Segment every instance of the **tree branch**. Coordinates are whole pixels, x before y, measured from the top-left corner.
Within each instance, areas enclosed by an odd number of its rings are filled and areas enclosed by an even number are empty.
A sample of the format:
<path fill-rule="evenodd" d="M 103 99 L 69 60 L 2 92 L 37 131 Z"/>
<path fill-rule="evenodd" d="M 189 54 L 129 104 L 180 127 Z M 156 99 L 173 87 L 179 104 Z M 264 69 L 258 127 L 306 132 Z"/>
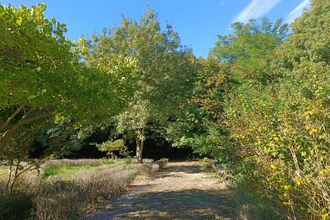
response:
<path fill-rule="evenodd" d="M 1 153 L 10 139 L 14 134 L 16 130 L 24 125 L 29 124 L 32 122 L 45 118 L 46 118 L 54 114 L 54 112 L 49 112 L 47 113 L 29 118 L 26 118 L 24 117 L 18 122 L 9 129 L 4 133 L 2 135 L 0 138 L 0 153 Z"/>
<path fill-rule="evenodd" d="M 0 131 L 6 128 L 13 119 L 14 119 L 17 114 L 21 112 L 26 105 L 26 103 L 24 103 L 20 105 L 19 108 L 17 108 L 15 112 L 7 119 L 3 125 L 1 125 L 0 130 Z"/>

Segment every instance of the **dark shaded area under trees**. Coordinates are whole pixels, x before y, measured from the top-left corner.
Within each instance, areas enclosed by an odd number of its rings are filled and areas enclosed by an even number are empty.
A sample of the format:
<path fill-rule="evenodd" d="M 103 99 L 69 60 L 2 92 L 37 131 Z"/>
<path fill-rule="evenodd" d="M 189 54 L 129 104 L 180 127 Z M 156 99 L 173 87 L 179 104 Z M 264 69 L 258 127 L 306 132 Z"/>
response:
<path fill-rule="evenodd" d="M 143 154 L 143 158 L 149 158 L 153 159 L 168 158 L 172 161 L 179 160 L 183 160 L 196 159 L 200 158 L 199 154 L 194 153 L 192 147 L 186 147 L 174 148 L 171 143 L 166 140 L 161 134 L 150 131 L 149 132 L 153 134 L 148 134 L 148 137 L 145 142 L 145 148 Z M 109 139 L 109 132 L 114 129 L 110 127 L 111 128 L 105 129 L 98 129 L 83 140 L 79 144 L 75 150 L 72 150 L 61 156 L 61 158 L 68 158 L 75 159 L 88 158 L 99 159 L 107 157 L 106 153 L 99 150 L 96 145 L 104 142 Z M 33 158 L 38 158 L 44 154 L 44 150 L 48 148 L 47 143 L 41 143 L 36 139 L 33 144 L 34 145 L 33 150 L 29 155 Z M 126 140 L 126 143 L 128 154 L 133 157 L 135 155 L 136 151 L 134 140 Z M 113 153 L 118 157 L 123 157 L 117 152 Z"/>

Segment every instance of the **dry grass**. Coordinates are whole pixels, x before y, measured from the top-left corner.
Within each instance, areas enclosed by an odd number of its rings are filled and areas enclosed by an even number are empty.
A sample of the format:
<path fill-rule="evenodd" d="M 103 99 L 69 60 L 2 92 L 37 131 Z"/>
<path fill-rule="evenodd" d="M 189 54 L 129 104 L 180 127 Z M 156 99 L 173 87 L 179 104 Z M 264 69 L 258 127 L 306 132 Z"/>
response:
<path fill-rule="evenodd" d="M 63 179 L 63 176 L 59 175 L 50 177 L 43 183 L 37 196 L 34 200 L 36 207 L 36 213 L 37 219 L 68 219 L 74 217 L 73 215 L 77 215 L 85 210 L 88 205 L 101 199 L 107 199 L 116 196 L 126 190 L 127 187 L 135 177 L 136 173 L 136 169 L 132 167 L 129 169 L 121 164 L 117 165 L 105 165 L 87 170 L 82 170 L 71 175 L 70 179 Z"/>
<path fill-rule="evenodd" d="M 105 160 L 99 159 L 73 159 L 75 160 L 69 159 L 59 159 L 57 160 L 51 160 L 47 161 L 46 165 L 46 168 L 60 167 L 67 166 L 92 166 L 90 167 L 100 166 L 104 164 L 105 162 Z"/>
<path fill-rule="evenodd" d="M 32 171 L 23 176 L 19 181 L 15 191 L 27 197 L 32 201 L 34 213 L 33 219 L 60 219 L 62 220 L 75 218 L 84 213 L 89 205 L 102 200 L 111 198 L 123 192 L 135 177 L 137 172 L 137 169 L 134 164 L 130 164 L 124 160 L 112 161 L 81 159 L 83 160 L 69 160 L 53 160 L 46 163 L 42 168 L 41 174 L 37 176 L 37 171 Z M 7 199 L 4 194 L 0 198 L 0 204 L 2 197 L 5 204 L 12 206 L 12 210 L 8 212 L 0 207 L 0 216 L 3 210 L 9 216 L 15 214 L 15 198 L 8 204 Z M 45 177 L 45 169 L 61 170 L 64 168 L 78 168 L 73 169 L 68 172 L 56 173 Z M 0 192 L 5 184 L 6 178 L 0 179 Z M 32 209 L 26 213 L 31 213 Z M 21 199 L 16 201 L 19 203 Z"/>

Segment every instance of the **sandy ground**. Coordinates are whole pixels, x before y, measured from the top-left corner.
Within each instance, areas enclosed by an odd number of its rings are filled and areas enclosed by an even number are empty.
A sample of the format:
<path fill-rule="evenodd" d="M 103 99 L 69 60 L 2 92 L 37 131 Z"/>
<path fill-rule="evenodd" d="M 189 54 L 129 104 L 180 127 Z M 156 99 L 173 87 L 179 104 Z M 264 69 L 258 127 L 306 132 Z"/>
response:
<path fill-rule="evenodd" d="M 231 192 L 227 188 L 225 184 L 220 182 L 218 178 L 212 177 L 212 175 L 204 170 L 199 162 L 193 161 L 187 162 L 170 162 L 165 169 L 154 174 L 150 177 L 139 176 L 133 183 L 128 193 L 113 201 L 109 201 L 107 205 L 102 209 L 88 215 L 85 219 L 236 219 L 234 202 L 231 196 Z"/>

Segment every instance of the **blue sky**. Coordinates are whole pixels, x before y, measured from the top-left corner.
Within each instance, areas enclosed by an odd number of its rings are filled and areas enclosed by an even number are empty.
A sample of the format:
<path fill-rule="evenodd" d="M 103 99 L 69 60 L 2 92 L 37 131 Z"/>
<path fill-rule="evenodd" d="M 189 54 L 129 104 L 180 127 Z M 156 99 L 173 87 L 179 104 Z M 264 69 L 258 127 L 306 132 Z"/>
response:
<path fill-rule="evenodd" d="M 196 56 L 206 56 L 216 41 L 218 34 L 226 34 L 230 33 L 230 24 L 234 21 L 240 21 L 245 22 L 251 17 L 257 18 L 262 17 L 267 17 L 274 21 L 279 18 L 284 18 L 286 21 L 291 22 L 302 13 L 303 10 L 310 5 L 309 0 L 165 0 L 62 0 L 0 0 L 1 4 L 6 5 L 11 4 L 17 6 L 23 4 L 28 6 L 39 3 L 47 3 L 46 15 L 50 18 L 54 17 L 61 22 L 67 24 L 68 32 L 66 36 L 73 41 L 78 39 L 82 35 L 89 36 L 93 33 L 98 33 L 105 27 L 109 28 L 120 24 L 121 14 L 134 19 L 139 19 L 147 9 L 148 5 L 158 13 L 161 22 L 164 27 L 167 22 L 173 25 L 179 33 L 182 44 L 192 48 Z"/>

